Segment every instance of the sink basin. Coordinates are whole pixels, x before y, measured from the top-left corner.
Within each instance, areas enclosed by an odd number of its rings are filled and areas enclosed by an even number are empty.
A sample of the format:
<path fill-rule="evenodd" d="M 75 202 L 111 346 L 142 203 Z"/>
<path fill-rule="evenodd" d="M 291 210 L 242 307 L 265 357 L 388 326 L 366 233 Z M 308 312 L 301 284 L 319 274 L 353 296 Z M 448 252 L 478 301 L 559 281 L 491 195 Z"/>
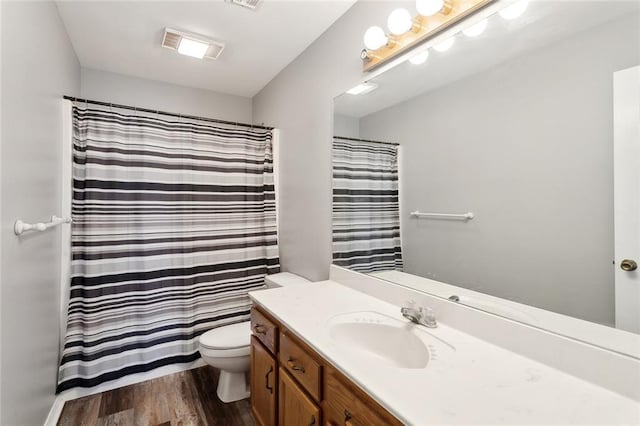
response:
<path fill-rule="evenodd" d="M 363 311 L 335 316 L 329 320 L 329 332 L 332 340 L 347 352 L 356 356 L 364 357 L 387 366 L 409 369 L 425 369 L 429 363 L 440 359 L 444 352 L 453 352 L 455 348 L 424 330 L 420 326 L 379 313 L 370 311 Z"/>

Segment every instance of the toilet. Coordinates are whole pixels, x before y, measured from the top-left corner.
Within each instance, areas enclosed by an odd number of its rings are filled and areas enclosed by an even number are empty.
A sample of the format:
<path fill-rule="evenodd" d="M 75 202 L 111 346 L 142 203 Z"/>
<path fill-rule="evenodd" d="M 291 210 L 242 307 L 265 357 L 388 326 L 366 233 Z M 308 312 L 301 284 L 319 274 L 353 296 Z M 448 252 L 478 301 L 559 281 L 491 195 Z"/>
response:
<path fill-rule="evenodd" d="M 228 403 L 248 398 L 250 394 L 247 376 L 250 365 L 250 340 L 251 336 L 250 321 L 246 321 L 215 328 L 206 332 L 199 337 L 199 351 L 202 359 L 209 365 L 221 370 L 217 389 L 217 394 L 221 401 Z M 265 276 L 265 284 L 267 288 L 273 288 L 310 283 L 305 279 L 292 273 L 284 272 Z"/>

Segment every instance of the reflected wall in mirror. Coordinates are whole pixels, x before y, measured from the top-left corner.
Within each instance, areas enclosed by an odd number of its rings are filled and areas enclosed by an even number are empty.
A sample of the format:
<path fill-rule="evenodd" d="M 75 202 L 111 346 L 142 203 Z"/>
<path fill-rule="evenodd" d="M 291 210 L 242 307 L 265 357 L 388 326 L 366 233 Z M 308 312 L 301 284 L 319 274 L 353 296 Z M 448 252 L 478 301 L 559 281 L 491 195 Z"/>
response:
<path fill-rule="evenodd" d="M 442 52 L 430 48 L 427 61 L 408 60 L 368 81 L 378 88 L 363 95 L 342 94 L 334 101 L 334 263 L 419 289 L 504 316 L 548 329 L 567 319 L 567 329 L 580 329 L 581 323 L 569 317 L 640 333 L 640 277 L 630 261 L 640 261 L 640 147 L 640 3 L 633 1 L 533 1 L 522 16 L 509 21 L 496 14 L 489 17 L 485 30 L 456 34 L 452 48 Z M 473 213 L 473 217 L 412 215 L 412 211 L 453 215 Z"/>

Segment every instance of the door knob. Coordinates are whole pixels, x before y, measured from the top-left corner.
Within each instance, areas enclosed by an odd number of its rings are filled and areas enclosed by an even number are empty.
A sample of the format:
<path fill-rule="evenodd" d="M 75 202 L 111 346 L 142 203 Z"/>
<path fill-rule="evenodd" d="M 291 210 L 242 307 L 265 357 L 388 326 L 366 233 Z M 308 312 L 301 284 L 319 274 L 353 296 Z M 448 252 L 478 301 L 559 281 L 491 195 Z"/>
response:
<path fill-rule="evenodd" d="M 621 269 L 628 272 L 631 271 L 635 271 L 638 267 L 637 262 L 631 259 L 623 259 L 620 265 Z"/>

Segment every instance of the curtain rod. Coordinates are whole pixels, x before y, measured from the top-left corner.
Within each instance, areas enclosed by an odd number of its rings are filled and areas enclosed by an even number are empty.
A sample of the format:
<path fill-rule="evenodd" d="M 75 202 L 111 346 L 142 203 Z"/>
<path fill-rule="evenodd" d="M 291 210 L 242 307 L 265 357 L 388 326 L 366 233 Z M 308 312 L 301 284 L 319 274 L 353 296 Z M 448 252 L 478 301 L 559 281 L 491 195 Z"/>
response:
<path fill-rule="evenodd" d="M 272 130 L 275 128 L 262 125 L 257 125 L 223 120 L 175 113 L 136 107 L 125 105 L 99 101 L 84 99 L 65 95 L 63 98 L 74 102 L 84 103 L 123 109 L 143 112 L 181 118 L 191 119 L 215 123 L 261 129 L 268 130 Z"/>
<path fill-rule="evenodd" d="M 371 140 L 355 138 L 348 137 L 336 136 L 334 134 L 334 138 L 346 140 L 362 142 L 380 143 L 399 146 L 400 144 L 395 142 L 379 141 L 375 140 Z"/>

